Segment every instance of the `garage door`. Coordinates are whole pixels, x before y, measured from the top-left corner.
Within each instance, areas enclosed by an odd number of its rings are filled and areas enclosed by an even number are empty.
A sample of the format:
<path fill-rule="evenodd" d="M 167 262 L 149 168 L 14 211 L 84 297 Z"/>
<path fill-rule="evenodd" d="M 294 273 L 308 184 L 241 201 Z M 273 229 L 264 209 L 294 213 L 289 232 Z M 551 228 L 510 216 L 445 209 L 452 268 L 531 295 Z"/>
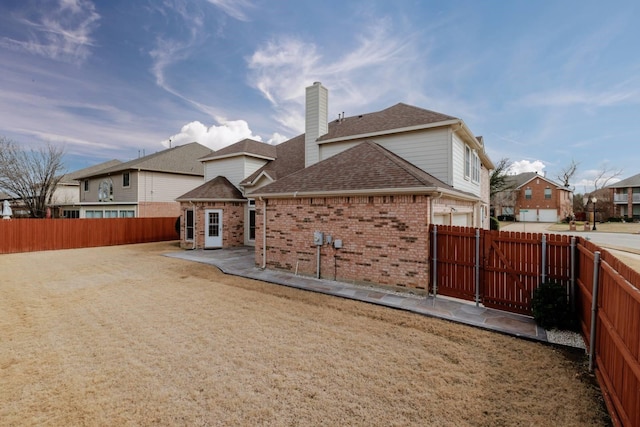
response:
<path fill-rule="evenodd" d="M 535 209 L 521 209 L 519 213 L 519 221 L 524 222 L 536 222 L 537 220 L 537 210 Z"/>
<path fill-rule="evenodd" d="M 457 226 L 461 226 L 465 227 L 470 226 L 469 218 L 469 214 L 454 214 L 452 217 L 452 225 Z"/>
<path fill-rule="evenodd" d="M 538 212 L 540 222 L 553 222 L 553 223 L 557 222 L 558 218 L 557 217 L 557 213 L 556 209 L 539 209 L 539 214 Z"/>
<path fill-rule="evenodd" d="M 446 215 L 434 215 L 433 220 L 433 224 L 438 225 L 448 225 L 449 223 L 449 216 L 448 214 Z"/>

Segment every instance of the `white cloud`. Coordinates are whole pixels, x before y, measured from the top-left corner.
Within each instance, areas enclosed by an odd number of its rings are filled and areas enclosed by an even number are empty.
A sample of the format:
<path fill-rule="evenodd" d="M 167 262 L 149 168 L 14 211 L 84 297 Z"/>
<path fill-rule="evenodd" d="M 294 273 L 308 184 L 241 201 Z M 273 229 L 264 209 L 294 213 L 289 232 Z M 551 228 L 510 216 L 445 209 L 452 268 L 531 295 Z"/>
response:
<path fill-rule="evenodd" d="M 272 136 L 268 139 L 267 143 L 272 145 L 276 145 L 281 143 L 289 139 L 289 138 L 276 132 L 272 134 Z"/>
<path fill-rule="evenodd" d="M 516 175 L 521 173 L 532 172 L 536 172 L 543 175 L 543 169 L 546 167 L 542 161 L 537 160 L 533 161 L 525 160 L 521 160 L 513 162 L 513 163 L 508 172 L 510 174 Z"/>
<path fill-rule="evenodd" d="M 243 120 L 237 120 L 233 121 L 227 121 L 218 126 L 214 125 L 208 128 L 199 121 L 193 121 L 183 126 L 178 134 L 173 135 L 168 139 L 161 142 L 166 147 L 180 145 L 193 142 L 197 142 L 214 150 L 218 150 L 246 138 L 262 141 L 261 137 L 253 134 L 249 127 L 247 122 Z"/>
<path fill-rule="evenodd" d="M 72 62 L 81 62 L 90 55 L 90 48 L 93 44 L 92 32 L 97 28 L 100 16 L 95 10 L 94 4 L 87 0 L 61 0 L 56 8 L 43 11 L 35 20 L 21 19 L 29 33 L 26 39 L 17 39 L 5 37 L 0 40 L 0 45 L 15 50 L 23 51 L 57 60 Z"/>
<path fill-rule="evenodd" d="M 415 91 L 416 76 L 424 67 L 417 69 L 416 62 L 424 60 L 424 54 L 419 56 L 410 36 L 399 37 L 391 32 L 390 23 L 383 19 L 374 22 L 356 37 L 356 45 L 351 49 L 347 49 L 347 42 L 341 56 L 331 55 L 329 61 L 323 57 L 314 43 L 308 43 L 291 36 L 271 40 L 256 50 L 248 60 L 250 84 L 261 92 L 264 97 L 271 103 L 275 111 L 274 118 L 285 129 L 296 132 L 304 132 L 304 88 L 316 81 L 320 81 L 331 90 L 332 103 L 340 112 L 352 110 L 352 114 L 361 113 L 361 108 L 392 92 L 404 93 L 406 97 Z M 393 73 L 394 79 L 388 78 Z M 406 75 L 407 78 L 397 77 Z"/>
<path fill-rule="evenodd" d="M 208 2 L 220 8 L 226 13 L 232 17 L 238 20 L 243 21 L 250 21 L 245 12 L 245 10 L 253 7 L 252 3 L 247 0 L 208 0 Z"/>

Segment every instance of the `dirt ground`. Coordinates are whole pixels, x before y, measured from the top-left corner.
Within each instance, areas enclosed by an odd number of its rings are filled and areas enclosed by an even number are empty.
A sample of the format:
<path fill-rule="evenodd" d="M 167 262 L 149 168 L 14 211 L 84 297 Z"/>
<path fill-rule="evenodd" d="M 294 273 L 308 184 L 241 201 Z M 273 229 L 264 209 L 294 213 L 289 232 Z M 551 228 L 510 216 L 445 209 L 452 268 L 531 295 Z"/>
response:
<path fill-rule="evenodd" d="M 163 252 L 179 250 L 173 242 L 0 256 L 0 425 L 281 425 L 296 426 L 321 425 L 548 426 L 609 426 L 599 390 L 585 370 L 584 355 L 473 328 L 391 309 L 225 275 L 213 267 L 160 256 Z"/>

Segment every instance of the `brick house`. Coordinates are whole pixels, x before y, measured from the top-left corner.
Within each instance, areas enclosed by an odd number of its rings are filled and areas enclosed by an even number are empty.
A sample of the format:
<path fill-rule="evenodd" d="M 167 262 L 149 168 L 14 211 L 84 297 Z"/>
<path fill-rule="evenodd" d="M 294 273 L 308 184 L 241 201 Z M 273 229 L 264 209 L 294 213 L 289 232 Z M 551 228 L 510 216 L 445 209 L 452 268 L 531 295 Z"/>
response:
<path fill-rule="evenodd" d="M 185 194 L 179 198 L 183 212 L 182 247 L 224 247 L 245 244 L 255 245 L 256 264 L 265 268 L 281 269 L 340 280 L 424 289 L 428 286 L 429 224 L 450 224 L 488 228 L 489 188 L 489 172 L 493 165 L 485 152 L 483 138 L 474 136 L 461 119 L 400 103 L 381 111 L 328 121 L 328 91 L 318 82 L 306 89 L 305 133 L 274 147 L 255 141 L 245 140 L 219 151 L 204 159 L 206 181 L 200 190 L 207 196 L 202 198 L 195 194 Z M 244 229 L 244 241 L 239 237 Z"/>
<path fill-rule="evenodd" d="M 640 173 L 613 184 L 606 187 L 610 192 L 612 197 L 614 208 L 613 216 L 622 217 L 628 220 L 640 220 Z"/>
<path fill-rule="evenodd" d="M 512 216 L 522 222 L 557 222 L 564 219 L 573 214 L 573 207 L 572 200 L 573 194 L 571 190 L 535 172 L 530 172 L 506 177 L 507 189 L 495 194 L 491 202 L 493 214 L 497 217 Z"/>
<path fill-rule="evenodd" d="M 80 182 L 79 191 L 79 201 L 64 209 L 76 209 L 80 218 L 147 217 L 178 217 L 181 211 L 179 202 L 175 200 L 178 196 L 200 185 L 204 176 L 202 163 L 199 159 L 211 153 L 209 148 L 195 142 L 171 148 L 152 154 L 75 177 Z"/>

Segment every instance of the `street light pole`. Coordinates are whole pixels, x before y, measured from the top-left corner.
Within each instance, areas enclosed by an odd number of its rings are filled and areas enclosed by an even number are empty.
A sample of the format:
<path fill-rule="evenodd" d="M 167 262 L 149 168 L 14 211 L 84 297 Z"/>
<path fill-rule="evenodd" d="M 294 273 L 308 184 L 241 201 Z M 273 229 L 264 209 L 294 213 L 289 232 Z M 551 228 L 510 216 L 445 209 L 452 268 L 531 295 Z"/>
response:
<path fill-rule="evenodd" d="M 593 226 L 592 231 L 597 231 L 596 226 L 596 204 L 597 200 L 596 197 L 592 197 L 591 202 L 592 200 L 593 206 Z"/>

